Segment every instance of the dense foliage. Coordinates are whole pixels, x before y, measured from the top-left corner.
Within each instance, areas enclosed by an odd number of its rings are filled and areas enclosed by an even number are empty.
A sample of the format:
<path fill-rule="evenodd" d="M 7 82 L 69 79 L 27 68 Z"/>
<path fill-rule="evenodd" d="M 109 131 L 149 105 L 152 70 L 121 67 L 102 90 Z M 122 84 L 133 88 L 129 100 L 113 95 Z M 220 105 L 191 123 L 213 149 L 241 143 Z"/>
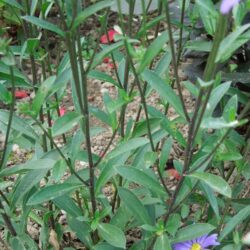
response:
<path fill-rule="evenodd" d="M 166 0 L 151 1 L 127 0 L 83 1 L 77 0 L 0 0 L 1 15 L 0 64 L 0 133 L 2 140 L 0 156 L 0 208 L 1 248 L 22 250 L 27 249 L 79 249 L 108 250 L 122 249 L 141 250 L 149 249 L 162 250 L 195 249 L 215 246 L 215 249 L 241 249 L 250 243 L 249 154 L 250 117 L 249 86 L 249 55 L 250 26 L 249 21 L 250 1 L 177 0 L 170 2 Z M 94 80 L 107 84 L 116 92 L 115 96 L 103 90 L 103 107 L 92 104 L 89 88 Z M 109 140 L 99 153 L 93 149 L 94 138 L 105 131 L 110 131 Z M 67 110 L 64 99 L 69 98 L 74 106 L 73 110 Z M 38 238 L 32 234 L 32 227 L 38 228 Z M 128 115 L 132 102 L 134 110 L 134 116 Z M 129 238 L 130 234 L 137 235 L 134 241 Z M 93 116 L 98 123 L 92 124 Z M 103 65 L 110 69 L 103 71 Z"/>

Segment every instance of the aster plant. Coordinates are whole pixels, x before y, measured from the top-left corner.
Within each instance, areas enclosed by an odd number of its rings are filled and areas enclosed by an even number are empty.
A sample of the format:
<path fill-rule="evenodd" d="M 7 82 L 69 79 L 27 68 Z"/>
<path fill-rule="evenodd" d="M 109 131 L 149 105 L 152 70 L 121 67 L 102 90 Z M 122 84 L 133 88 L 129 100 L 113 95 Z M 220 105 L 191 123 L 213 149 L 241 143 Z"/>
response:
<path fill-rule="evenodd" d="M 210 235 L 205 235 L 192 240 L 190 240 L 178 243 L 173 245 L 173 250 L 208 250 L 212 247 L 220 245 L 220 244 L 217 240 L 218 235 L 217 234 L 214 234 Z"/>
<path fill-rule="evenodd" d="M 241 24 L 249 9 L 249 1 L 231 0 L 197 0 L 193 1 L 147 0 L 0 0 L 1 23 L 0 34 L 7 38 L 0 39 L 0 249 L 26 250 L 79 249 L 102 250 L 177 250 L 240 249 L 250 242 L 248 228 L 250 213 L 249 191 L 250 169 L 249 163 L 250 111 L 249 94 L 239 86 L 249 86 L 249 54 L 245 52 L 246 44 L 250 39 L 249 25 Z M 198 67 L 200 71 L 195 73 L 194 79 L 185 71 L 188 64 L 193 68 Z M 8 23 L 10 16 L 17 18 L 18 22 Z M 157 9 L 153 14 L 150 10 L 152 2 Z M 122 9 L 126 1 L 128 16 Z M 244 58 L 244 68 L 240 62 L 239 58 Z M 137 7 L 144 12 L 138 16 Z"/>

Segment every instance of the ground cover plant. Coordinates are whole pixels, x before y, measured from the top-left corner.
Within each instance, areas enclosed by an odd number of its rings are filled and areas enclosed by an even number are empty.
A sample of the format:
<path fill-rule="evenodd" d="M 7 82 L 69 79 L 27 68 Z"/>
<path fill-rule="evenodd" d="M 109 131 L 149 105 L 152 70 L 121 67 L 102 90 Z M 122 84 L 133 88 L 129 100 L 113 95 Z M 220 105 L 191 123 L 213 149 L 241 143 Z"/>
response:
<path fill-rule="evenodd" d="M 249 81 L 250 1 L 238 0 L 181 0 L 176 1 L 160 0 L 107 0 L 103 1 L 67 0 L 0 0 L 1 17 L 0 64 L 0 249 L 43 249 L 67 250 L 76 249 L 111 250 L 121 249 L 142 250 L 150 249 L 161 250 L 247 249 L 250 244 L 249 152 L 250 118 Z"/>

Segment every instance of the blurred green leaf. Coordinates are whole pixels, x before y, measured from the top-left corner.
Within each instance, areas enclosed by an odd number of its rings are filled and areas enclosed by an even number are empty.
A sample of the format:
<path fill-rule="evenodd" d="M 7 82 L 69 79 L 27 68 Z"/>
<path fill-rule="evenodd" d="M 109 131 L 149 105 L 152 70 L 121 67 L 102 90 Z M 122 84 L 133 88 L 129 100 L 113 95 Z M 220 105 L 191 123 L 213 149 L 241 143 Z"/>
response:
<path fill-rule="evenodd" d="M 185 48 L 190 50 L 195 51 L 210 52 L 212 48 L 212 43 L 211 41 L 199 40 L 191 40 L 186 43 L 185 44 Z"/>
<path fill-rule="evenodd" d="M 23 16 L 22 18 L 26 21 L 31 23 L 41 28 L 52 31 L 52 32 L 56 33 L 62 37 L 66 36 L 65 35 L 63 31 L 55 25 L 51 23 L 41 19 L 34 16 Z"/>
<path fill-rule="evenodd" d="M 201 190 L 203 191 L 213 210 L 216 216 L 219 217 L 219 208 L 216 196 L 215 195 L 213 190 L 208 185 L 204 183 L 200 183 Z"/>
<path fill-rule="evenodd" d="M 46 186 L 31 196 L 27 203 L 27 205 L 32 206 L 36 205 L 41 204 L 44 202 L 51 200 L 77 189 L 83 185 L 78 184 L 68 183 L 63 183 L 61 184 L 56 184 L 48 186 Z"/>
<path fill-rule="evenodd" d="M 161 96 L 162 100 L 166 101 L 166 100 L 172 105 L 175 110 L 181 117 L 185 118 L 185 116 L 182 107 L 180 98 L 179 98 L 168 83 L 161 78 L 154 72 L 149 70 L 145 70 L 142 74 L 143 79 L 149 83 L 159 94 Z"/>
<path fill-rule="evenodd" d="M 150 142 L 149 141 L 149 140 L 145 138 L 134 138 L 124 142 L 123 142 L 119 145 L 112 151 L 108 154 L 108 158 L 112 158 L 127 152 L 130 151 L 134 150 Z"/>
<path fill-rule="evenodd" d="M 216 30 L 216 25 L 218 17 L 218 12 L 217 12 L 213 3 L 211 0 L 198 0 L 196 1 L 200 15 L 201 18 L 205 28 L 208 33 L 213 36 L 215 34 Z"/>
<path fill-rule="evenodd" d="M 219 193 L 229 198 L 231 198 L 232 194 L 232 191 L 230 185 L 221 177 L 213 174 L 207 173 L 199 173 L 197 172 L 187 176 L 195 178 L 205 183 L 209 186 L 214 190 Z"/>
<path fill-rule="evenodd" d="M 165 169 L 167 161 L 170 155 L 170 151 L 171 151 L 173 145 L 173 141 L 172 137 L 169 137 L 164 143 L 162 148 L 160 157 L 159 162 L 159 167 L 161 171 L 161 173 L 163 173 Z"/>
<path fill-rule="evenodd" d="M 147 49 L 141 61 L 140 65 L 138 69 L 138 73 L 142 73 L 144 70 L 153 60 L 159 53 L 162 49 L 168 40 L 168 33 L 166 32 L 164 32 L 155 39 L 154 40 Z"/>
<path fill-rule="evenodd" d="M 97 228 L 100 236 L 111 245 L 117 247 L 125 249 L 126 243 L 126 239 L 124 234 L 122 230 L 116 226 L 109 224 L 100 223 Z"/>
<path fill-rule="evenodd" d="M 87 223 L 83 222 L 81 222 L 73 217 L 69 217 L 68 224 L 69 222 L 69 227 L 75 232 L 76 232 L 77 237 L 90 249 L 92 249 L 93 245 L 93 243 L 90 234 L 91 229 L 89 225 Z"/>
<path fill-rule="evenodd" d="M 230 58 L 231 55 L 240 47 L 250 39 L 250 33 L 248 30 L 245 34 L 244 32 L 250 27 L 250 24 L 246 24 L 238 28 L 227 36 L 227 37 L 224 38 L 220 45 L 216 60 L 216 62 L 220 62 L 221 63 L 225 61 Z M 243 35 L 241 38 L 240 36 L 243 34 Z"/>
<path fill-rule="evenodd" d="M 216 228 L 210 224 L 206 223 L 197 223 L 185 227 L 179 230 L 175 238 L 172 242 L 172 243 L 176 243 L 194 239 L 203 235 L 208 234 Z"/>
<path fill-rule="evenodd" d="M 207 118 L 203 119 L 201 126 L 201 128 L 212 129 L 219 129 L 228 128 L 232 128 L 236 127 L 240 125 L 239 121 L 235 120 L 230 122 L 227 122 L 223 117 L 217 118 L 209 117 L 211 118 Z"/>
<path fill-rule="evenodd" d="M 213 90 L 211 93 L 206 109 L 205 113 L 204 118 L 209 117 L 211 117 L 213 112 L 220 101 L 226 94 L 230 87 L 231 83 L 232 82 L 226 82 L 222 84 L 221 84 L 215 88 Z"/>
<path fill-rule="evenodd" d="M 20 10 L 24 10 L 23 6 L 18 3 L 17 1 L 13 0 L 0 0 L 3 2 L 7 4 Z"/>
<path fill-rule="evenodd" d="M 49 92 L 53 85 L 56 78 L 55 76 L 50 76 L 52 77 L 47 78 L 41 85 L 38 90 L 33 101 L 32 106 L 32 112 L 34 112 L 34 114 L 36 117 L 39 113 L 41 108 L 44 103 L 45 100 L 49 93 Z"/>
<path fill-rule="evenodd" d="M 66 114 L 61 117 L 60 117 L 57 119 L 52 127 L 52 134 L 53 136 L 57 136 L 62 134 L 66 132 L 71 129 L 78 124 L 78 122 L 82 119 L 82 115 L 79 114 L 79 113 L 71 111 L 72 112 L 67 112 Z"/>
<path fill-rule="evenodd" d="M 225 226 L 224 228 L 220 234 L 219 239 L 219 241 L 222 241 L 227 235 L 233 231 L 236 226 L 240 225 L 250 214 L 250 206 L 247 206 L 244 208 L 233 217 L 227 221 Z"/>
<path fill-rule="evenodd" d="M 62 195 L 64 196 L 55 197 L 57 198 L 53 199 L 53 203 L 59 208 L 62 210 L 63 210 L 69 214 L 70 216 L 75 217 L 82 216 L 82 212 L 80 208 L 76 205 L 73 199 L 67 195 Z"/>
<path fill-rule="evenodd" d="M 145 171 L 137 169 L 131 166 L 129 167 L 117 166 L 119 167 L 115 167 L 116 171 L 123 177 L 129 180 L 130 181 L 140 184 L 145 187 L 149 188 L 150 190 L 154 192 L 159 196 L 164 196 L 166 199 L 167 194 L 163 187 L 160 185 L 159 181 L 158 181 L 147 174 Z"/>
<path fill-rule="evenodd" d="M 49 168 L 46 168 L 42 169 L 38 169 L 29 171 L 26 175 L 24 175 L 21 179 L 15 186 L 11 201 L 11 206 L 14 207 L 16 203 L 22 199 L 30 190 L 44 178 L 49 170 Z"/>
<path fill-rule="evenodd" d="M 135 220 L 137 220 L 140 224 L 141 225 L 145 224 L 149 224 L 151 225 L 152 223 L 151 219 L 146 209 L 136 195 L 129 190 L 121 187 L 119 187 L 118 190 L 119 195 L 125 206 L 126 206 L 133 216 Z"/>
<path fill-rule="evenodd" d="M 8 90 L 4 85 L 0 83 L 0 100 L 7 104 L 10 104 L 12 100 L 12 96 L 10 92 Z"/>
<path fill-rule="evenodd" d="M 91 5 L 82 11 L 75 19 L 72 26 L 72 29 L 76 29 L 85 19 L 99 11 L 105 8 L 106 8 L 110 7 L 113 3 L 113 1 L 111 0 L 104 0 L 106 1 L 101 1 Z"/>
<path fill-rule="evenodd" d="M 20 174 L 28 172 L 29 170 L 44 169 L 50 169 L 54 166 L 55 162 L 54 160 L 50 159 L 40 159 L 38 160 L 28 161 L 23 164 L 16 165 L 11 167 L 12 168 L 7 168 L 3 169 L 0 173 L 0 177 L 10 176 L 14 174 Z"/>
<path fill-rule="evenodd" d="M 161 234 L 163 235 L 158 236 L 154 245 L 153 250 L 172 250 L 172 248 L 169 240 L 166 234 Z"/>

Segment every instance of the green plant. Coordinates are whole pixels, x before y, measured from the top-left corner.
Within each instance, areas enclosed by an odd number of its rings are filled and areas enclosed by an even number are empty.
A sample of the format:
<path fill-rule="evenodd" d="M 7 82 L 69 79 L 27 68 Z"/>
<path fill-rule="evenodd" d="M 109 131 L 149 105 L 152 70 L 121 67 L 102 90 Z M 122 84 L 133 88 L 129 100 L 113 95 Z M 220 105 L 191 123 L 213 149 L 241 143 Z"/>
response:
<path fill-rule="evenodd" d="M 236 88 L 230 80 L 226 82 L 224 76 L 238 50 L 249 40 L 249 24 L 241 25 L 242 18 L 249 8 L 247 2 L 242 2 L 234 8 L 233 15 L 222 15 L 211 0 L 198 0 L 194 4 L 184 0 L 180 3 L 181 11 L 178 21 L 171 16 L 171 4 L 166 0 L 158 1 L 157 16 L 149 16 L 146 1 L 140 1 L 143 12 L 138 23 L 134 24 L 133 14 L 136 2 L 129 0 L 129 16 L 122 15 L 121 0 L 97 1 L 91 4 L 84 1 L 68 0 L 16 1 L 3 1 L 6 10 L 15 12 L 23 30 L 24 40 L 20 39 L 18 46 L 11 45 L 9 39 L 1 39 L 0 84 L 0 99 L 5 105 L 0 111 L 0 130 L 5 136 L 0 160 L 0 203 L 1 215 L 0 224 L 4 231 L 4 238 L 1 242 L 12 249 L 70 249 L 74 247 L 71 231 L 83 247 L 96 250 L 113 249 L 172 249 L 173 244 L 194 239 L 216 231 L 221 249 L 239 249 L 248 242 L 240 240 L 249 230 L 248 225 L 250 210 L 248 195 L 249 161 L 249 94 Z M 195 82 L 186 81 L 179 75 L 184 53 L 188 49 L 209 53 L 202 77 Z M 92 105 L 89 88 L 91 79 L 109 83 L 115 91 L 115 97 L 107 91 L 103 92 L 103 108 Z M 24 162 L 7 166 L 15 144 L 32 154 Z M 108 141 L 99 152 L 93 149 L 94 137 L 105 130 L 111 131 Z M 202 28 L 209 39 L 192 41 L 190 35 L 200 20 L 203 24 Z M 109 31 L 110 7 L 117 3 L 118 14 L 115 31 Z M 89 18 L 96 22 L 95 39 L 83 33 L 81 28 L 87 27 Z M 25 101 L 17 104 L 17 87 L 34 94 Z M 69 89 L 74 107 L 74 111 L 61 110 Z M 31 221 L 41 230 L 37 239 L 27 231 Z M 107 56 L 112 68 L 112 74 L 100 70 L 100 66 Z M 138 240 L 130 245 L 127 241 L 129 231 L 140 234 Z M 174 190 L 166 166 L 171 163 L 173 158 Z M 135 107 L 135 118 L 127 117 L 132 103 Z M 188 9 L 191 27 L 183 21 Z M 93 116 L 102 127 L 93 126 L 91 122 Z M 52 37 L 56 41 L 54 49 L 49 48 Z M 156 96 L 160 103 L 153 103 L 148 100 Z M 161 24 L 167 24 L 167 30 L 161 30 Z M 84 167 L 79 170 L 79 161 L 84 162 Z M 66 227 L 60 222 L 62 217 L 66 220 Z M 220 110 L 219 117 L 214 115 L 219 106 Z M 177 146 L 180 150 L 179 156 L 174 153 Z M 110 195 L 105 189 L 112 190 Z"/>

